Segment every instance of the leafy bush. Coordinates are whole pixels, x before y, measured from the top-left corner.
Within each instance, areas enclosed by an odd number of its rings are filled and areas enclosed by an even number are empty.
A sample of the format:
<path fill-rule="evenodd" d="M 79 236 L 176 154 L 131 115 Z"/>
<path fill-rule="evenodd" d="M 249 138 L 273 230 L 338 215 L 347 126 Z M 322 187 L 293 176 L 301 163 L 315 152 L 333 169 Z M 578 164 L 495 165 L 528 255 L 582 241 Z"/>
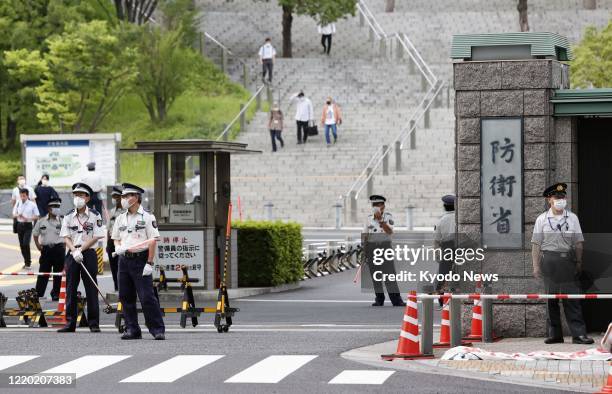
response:
<path fill-rule="evenodd" d="M 294 223 L 290 223 L 262 221 L 246 221 L 244 222 L 236 222 L 232 226 L 238 230 L 238 283 L 240 287 L 274 286 L 298 281 L 303 277 L 302 260 L 302 244 L 301 225 Z"/>
<path fill-rule="evenodd" d="M 21 174 L 21 166 L 18 160 L 14 161 L 0 161 L 0 188 L 10 188 L 14 187 L 15 181 L 17 177 Z"/>

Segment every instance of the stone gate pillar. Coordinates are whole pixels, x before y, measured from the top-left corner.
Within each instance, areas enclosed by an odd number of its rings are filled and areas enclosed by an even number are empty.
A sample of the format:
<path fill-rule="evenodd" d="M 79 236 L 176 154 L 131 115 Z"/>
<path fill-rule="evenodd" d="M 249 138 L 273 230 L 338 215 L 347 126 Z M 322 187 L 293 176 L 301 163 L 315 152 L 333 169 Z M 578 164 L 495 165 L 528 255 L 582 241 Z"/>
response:
<path fill-rule="evenodd" d="M 574 192 L 576 183 L 575 164 L 576 160 L 575 127 L 571 118 L 553 118 L 553 109 L 550 100 L 554 89 L 569 88 L 568 66 L 560 61 L 569 60 L 569 45 L 566 38 L 550 33 L 509 33 L 505 34 L 461 35 L 453 37 L 452 49 L 455 95 L 455 134 L 456 150 L 457 230 L 461 237 L 485 248 L 485 258 L 483 262 L 467 263 L 460 267 L 460 271 L 497 274 L 499 280 L 490 282 L 492 293 L 540 293 L 544 288 L 532 277 L 531 248 L 530 242 L 534 221 L 544 210 L 544 200 L 541 196 L 545 187 L 559 180 L 569 184 L 568 200 L 570 208 L 578 208 Z M 540 302 L 504 302 L 494 303 L 494 331 L 505 336 L 545 336 L 546 306 Z M 473 292 L 477 283 L 463 280 L 459 283 L 459 292 Z M 470 310 L 466 308 L 464 327 L 469 326 Z"/>

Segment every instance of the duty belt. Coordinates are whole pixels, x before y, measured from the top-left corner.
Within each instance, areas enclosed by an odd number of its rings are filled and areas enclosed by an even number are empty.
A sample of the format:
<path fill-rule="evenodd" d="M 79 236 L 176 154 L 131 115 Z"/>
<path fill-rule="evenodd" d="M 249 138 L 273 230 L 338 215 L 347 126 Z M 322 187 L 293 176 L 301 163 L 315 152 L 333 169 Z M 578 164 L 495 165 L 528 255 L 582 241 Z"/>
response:
<path fill-rule="evenodd" d="M 548 254 L 556 256 L 563 258 L 566 258 L 570 256 L 571 251 L 559 252 L 561 251 L 552 251 L 544 250 L 543 252 L 544 254 Z"/>
<path fill-rule="evenodd" d="M 148 256 L 148 250 L 143 250 L 145 251 L 135 252 L 125 252 L 125 257 L 130 258 L 144 257 Z"/>

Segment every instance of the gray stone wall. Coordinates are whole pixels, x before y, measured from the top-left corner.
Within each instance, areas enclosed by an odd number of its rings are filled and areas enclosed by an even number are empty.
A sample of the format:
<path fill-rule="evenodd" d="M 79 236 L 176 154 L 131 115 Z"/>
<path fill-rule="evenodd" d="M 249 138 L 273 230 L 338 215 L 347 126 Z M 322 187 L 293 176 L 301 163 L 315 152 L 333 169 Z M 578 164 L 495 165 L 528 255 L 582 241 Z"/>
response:
<path fill-rule="evenodd" d="M 530 241 L 535 219 L 544 209 L 544 201 L 541 194 L 545 187 L 557 181 L 567 182 L 569 186 L 568 199 L 571 207 L 578 207 L 575 195 L 577 150 L 575 122 L 570 118 L 553 118 L 553 109 L 550 99 L 554 89 L 569 87 L 567 66 L 554 60 L 454 62 L 455 114 L 457 216 L 458 231 L 478 243 L 481 226 L 480 207 L 480 122 L 482 117 L 523 117 L 523 195 L 524 249 L 517 251 L 487 251 L 483 263 L 464 265 L 460 269 L 488 273 L 498 273 L 499 281 L 491 284 L 492 293 L 533 293 L 543 291 L 543 286 L 532 277 L 532 269 Z M 505 302 L 494 304 L 494 325 L 496 333 L 507 336 L 545 336 L 545 311 L 544 303 L 530 302 Z M 458 283 L 459 292 L 473 292 L 474 288 L 472 283 Z M 467 329 L 472 308 L 466 308 L 464 315 Z"/>

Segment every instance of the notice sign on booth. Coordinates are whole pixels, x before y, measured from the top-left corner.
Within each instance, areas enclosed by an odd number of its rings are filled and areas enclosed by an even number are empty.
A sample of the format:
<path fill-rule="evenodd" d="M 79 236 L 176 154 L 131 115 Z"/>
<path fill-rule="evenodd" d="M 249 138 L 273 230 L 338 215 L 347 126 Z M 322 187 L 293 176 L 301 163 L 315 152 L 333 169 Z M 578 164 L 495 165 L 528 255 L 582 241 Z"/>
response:
<path fill-rule="evenodd" d="M 204 286 L 204 240 L 202 231 L 161 231 L 157 245 L 156 258 L 154 268 L 158 276 L 160 267 L 164 268 L 167 278 L 179 278 L 182 276 L 181 267 L 183 265 L 187 266 L 188 272 L 190 278 L 197 278 L 200 282 L 191 284 L 194 286 Z"/>
<path fill-rule="evenodd" d="M 191 224 L 195 223 L 195 205 L 191 204 L 171 204 L 169 208 L 169 222 L 174 224 L 176 223 L 180 224 L 182 223 Z"/>

